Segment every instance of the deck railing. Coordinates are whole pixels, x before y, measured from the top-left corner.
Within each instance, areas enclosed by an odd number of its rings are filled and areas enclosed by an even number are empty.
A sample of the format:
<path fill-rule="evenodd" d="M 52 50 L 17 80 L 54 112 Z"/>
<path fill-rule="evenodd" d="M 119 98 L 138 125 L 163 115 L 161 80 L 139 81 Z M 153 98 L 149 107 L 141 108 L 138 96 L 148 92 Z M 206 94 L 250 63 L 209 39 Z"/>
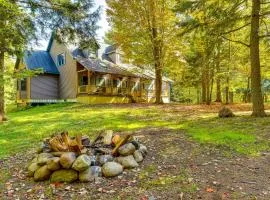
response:
<path fill-rule="evenodd" d="M 103 86 L 89 85 L 83 85 L 78 87 L 78 93 L 81 94 L 91 94 L 110 95 L 131 95 L 135 97 L 140 97 L 138 96 L 145 97 L 155 97 L 155 90 L 145 90 L 145 89 L 140 91 L 138 90 L 131 90 L 130 88 L 114 87 Z M 162 96 L 167 96 L 168 94 L 168 92 L 166 91 L 162 91 Z"/>

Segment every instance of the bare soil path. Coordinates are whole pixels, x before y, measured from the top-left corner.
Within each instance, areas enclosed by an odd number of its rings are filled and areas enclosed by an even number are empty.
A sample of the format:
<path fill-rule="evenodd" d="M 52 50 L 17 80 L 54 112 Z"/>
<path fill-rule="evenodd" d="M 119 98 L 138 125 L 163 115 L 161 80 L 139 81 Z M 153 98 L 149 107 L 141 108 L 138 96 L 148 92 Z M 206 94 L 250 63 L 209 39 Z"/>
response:
<path fill-rule="evenodd" d="M 139 169 L 133 170 L 126 170 L 124 174 L 118 178 L 106 179 L 100 178 L 95 183 L 51 184 L 48 182 L 40 183 L 36 183 L 30 178 L 26 178 L 24 167 L 27 160 L 33 152 L 29 151 L 4 160 L 0 165 L 0 170 L 12 175 L 1 189 L 1 199 L 105 199 L 140 199 L 144 200 L 149 199 L 216 199 L 270 199 L 270 154 L 265 154 L 259 157 L 249 157 L 236 155 L 232 154 L 228 155 L 224 154 L 224 149 L 197 144 L 182 133 L 164 129 L 150 129 L 148 130 L 142 130 L 136 134 L 141 137 L 141 140 L 149 147 L 149 153 Z"/>

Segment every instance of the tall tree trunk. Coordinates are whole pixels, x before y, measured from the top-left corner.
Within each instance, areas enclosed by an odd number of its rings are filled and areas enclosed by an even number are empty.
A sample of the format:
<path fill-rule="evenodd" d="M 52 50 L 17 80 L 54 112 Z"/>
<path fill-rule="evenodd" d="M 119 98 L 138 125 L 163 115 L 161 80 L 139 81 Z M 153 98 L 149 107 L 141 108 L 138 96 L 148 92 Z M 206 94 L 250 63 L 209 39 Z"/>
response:
<path fill-rule="evenodd" d="M 225 95 L 225 104 L 229 104 L 229 99 L 230 83 L 230 77 L 229 79 L 230 75 L 230 66 L 232 58 L 231 49 L 231 43 L 229 40 L 229 61 L 230 61 L 227 67 L 227 75 L 226 80 Z"/>
<path fill-rule="evenodd" d="M 225 104 L 229 104 L 229 85 L 230 83 L 229 76 L 227 76 L 226 80 L 225 95 Z"/>
<path fill-rule="evenodd" d="M 156 99 L 155 103 L 158 104 L 159 104 L 163 103 L 162 98 L 162 70 L 163 66 L 162 53 L 162 43 L 159 36 L 156 19 L 156 2 L 153 0 L 150 2 L 151 22 L 152 24 L 151 32 L 152 30 L 152 36 L 153 54 L 156 80 L 155 81 L 155 93 Z"/>
<path fill-rule="evenodd" d="M 217 53 L 216 68 L 216 102 L 222 102 L 221 91 L 221 82 L 219 74 L 220 72 L 220 42 L 219 40 L 217 48 L 218 52 Z"/>
<path fill-rule="evenodd" d="M 5 115 L 5 106 L 4 89 L 4 73 L 5 69 L 4 60 L 4 52 L 0 52 L 0 122 L 6 120 Z"/>
<path fill-rule="evenodd" d="M 260 19 L 261 1 L 259 0 L 252 0 L 252 8 L 251 23 L 250 44 L 250 49 L 251 71 L 251 89 L 252 99 L 253 109 L 252 116 L 258 117 L 262 117 L 266 116 L 266 114 L 264 110 L 264 105 L 262 93 L 261 88 L 261 79 L 260 62 L 260 58 L 259 37 Z"/>
<path fill-rule="evenodd" d="M 206 98 L 207 100 L 206 95 L 206 89 L 207 91 L 206 86 L 206 74 L 204 69 L 203 68 L 202 76 L 201 85 L 202 89 L 201 98 L 201 103 L 206 103 Z"/>

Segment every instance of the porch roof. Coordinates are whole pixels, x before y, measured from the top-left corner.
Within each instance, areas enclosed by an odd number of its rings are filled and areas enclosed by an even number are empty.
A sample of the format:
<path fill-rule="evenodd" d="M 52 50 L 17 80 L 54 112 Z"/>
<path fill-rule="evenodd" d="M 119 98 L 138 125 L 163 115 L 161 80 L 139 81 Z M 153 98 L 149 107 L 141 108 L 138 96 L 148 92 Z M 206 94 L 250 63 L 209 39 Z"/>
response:
<path fill-rule="evenodd" d="M 111 63 L 104 61 L 99 60 L 101 59 L 94 59 L 84 58 L 80 56 L 79 56 L 77 57 L 76 58 L 77 62 L 90 71 L 104 73 L 119 75 L 127 76 L 132 77 L 139 77 L 136 75 L 126 70 L 120 68 Z"/>

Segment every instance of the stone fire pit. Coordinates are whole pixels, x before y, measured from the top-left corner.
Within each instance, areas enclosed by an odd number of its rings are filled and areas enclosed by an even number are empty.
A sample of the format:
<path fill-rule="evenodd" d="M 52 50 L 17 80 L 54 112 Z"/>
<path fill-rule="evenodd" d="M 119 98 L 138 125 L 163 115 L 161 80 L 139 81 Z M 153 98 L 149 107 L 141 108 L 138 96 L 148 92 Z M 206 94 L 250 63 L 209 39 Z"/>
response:
<path fill-rule="evenodd" d="M 55 135 L 50 138 L 44 139 L 42 146 L 38 151 L 33 160 L 27 166 L 29 176 L 34 178 L 35 181 L 41 181 L 50 180 L 52 182 L 73 182 L 77 180 L 84 182 L 89 182 L 95 180 L 96 177 L 114 177 L 120 175 L 124 169 L 130 169 L 138 167 L 140 162 L 142 162 L 147 153 L 147 148 L 139 142 L 137 138 L 131 135 L 121 136 L 110 131 L 106 131 L 101 134 L 91 143 L 88 136 L 83 136 L 69 137 L 67 132 Z"/>

